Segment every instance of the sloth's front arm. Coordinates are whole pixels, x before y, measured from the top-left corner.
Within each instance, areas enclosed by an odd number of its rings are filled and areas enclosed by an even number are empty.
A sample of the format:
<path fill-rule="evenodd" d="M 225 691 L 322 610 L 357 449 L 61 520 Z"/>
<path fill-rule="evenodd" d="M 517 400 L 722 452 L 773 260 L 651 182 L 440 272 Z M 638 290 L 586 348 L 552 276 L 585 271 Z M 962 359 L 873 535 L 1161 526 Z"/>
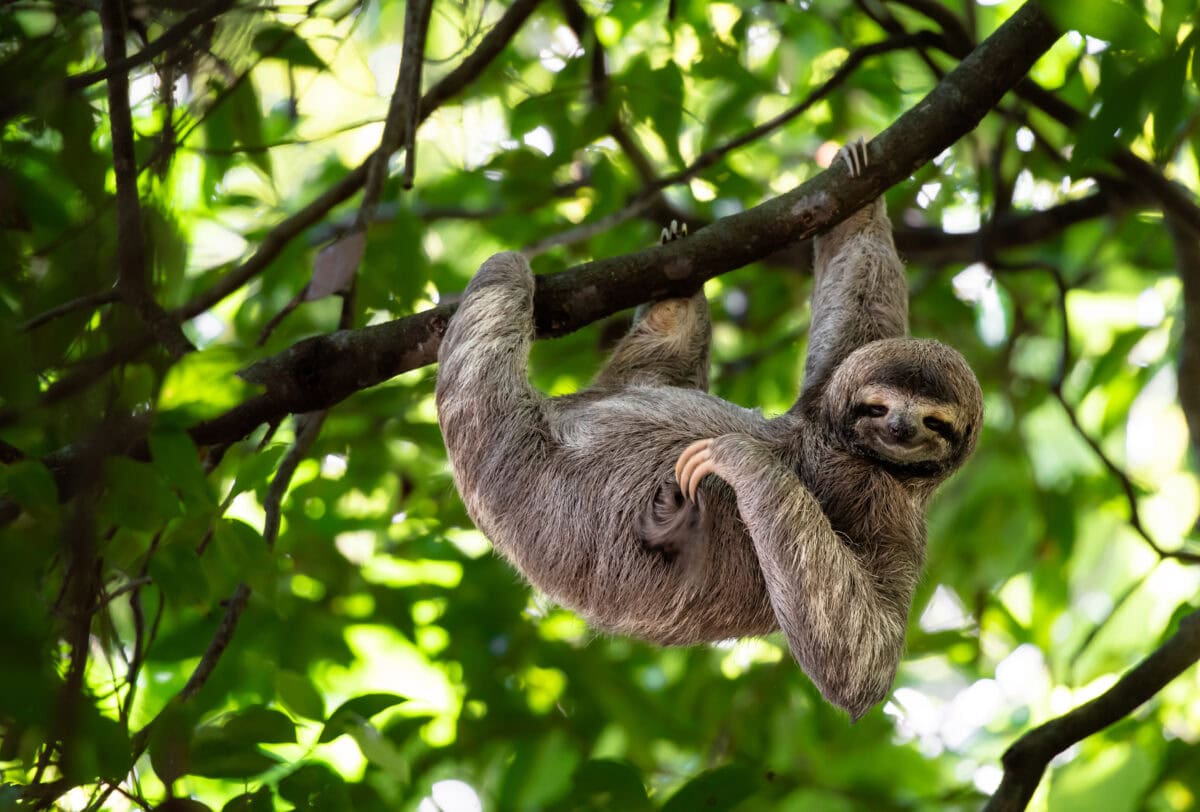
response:
<path fill-rule="evenodd" d="M 902 583 L 879 583 L 887 575 L 873 573 L 834 531 L 817 500 L 794 473 L 760 441 L 743 434 L 730 434 L 693 443 L 680 457 L 675 472 L 685 494 L 693 494 L 701 478 L 713 472 L 735 490 L 738 509 L 752 539 L 776 618 L 788 641 L 793 656 L 825 696 L 857 719 L 888 694 L 902 652 L 911 588 Z"/>

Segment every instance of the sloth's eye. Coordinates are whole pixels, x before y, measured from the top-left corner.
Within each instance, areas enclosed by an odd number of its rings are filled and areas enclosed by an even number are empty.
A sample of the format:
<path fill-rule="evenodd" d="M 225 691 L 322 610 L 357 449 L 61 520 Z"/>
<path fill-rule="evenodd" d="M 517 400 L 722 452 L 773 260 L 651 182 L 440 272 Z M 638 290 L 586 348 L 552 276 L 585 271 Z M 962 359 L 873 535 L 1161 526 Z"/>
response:
<path fill-rule="evenodd" d="M 859 407 L 860 414 L 871 417 L 881 417 L 887 414 L 888 408 L 881 404 L 864 404 Z"/>
<path fill-rule="evenodd" d="M 948 429 L 949 427 L 947 423 L 934 417 L 925 417 L 923 421 L 924 426 L 928 429 L 935 432 L 940 433 Z"/>

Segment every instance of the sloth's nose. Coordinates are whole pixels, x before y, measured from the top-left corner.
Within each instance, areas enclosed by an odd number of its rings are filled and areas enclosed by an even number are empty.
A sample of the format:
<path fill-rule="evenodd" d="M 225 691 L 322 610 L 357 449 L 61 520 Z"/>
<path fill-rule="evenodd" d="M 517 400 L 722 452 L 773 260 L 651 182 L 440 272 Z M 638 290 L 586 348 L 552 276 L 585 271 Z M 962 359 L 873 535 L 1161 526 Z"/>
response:
<path fill-rule="evenodd" d="M 890 433 L 895 440 L 903 442 L 912 439 L 916 433 L 916 426 L 914 422 L 902 415 L 893 415 L 888 422 L 888 428 Z"/>

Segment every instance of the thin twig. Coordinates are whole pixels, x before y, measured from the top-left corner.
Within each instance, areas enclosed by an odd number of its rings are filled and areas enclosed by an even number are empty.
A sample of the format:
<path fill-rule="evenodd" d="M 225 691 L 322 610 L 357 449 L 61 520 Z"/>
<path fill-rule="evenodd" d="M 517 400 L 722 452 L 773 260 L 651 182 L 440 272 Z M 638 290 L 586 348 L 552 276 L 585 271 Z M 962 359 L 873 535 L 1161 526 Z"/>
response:
<path fill-rule="evenodd" d="M 1128 601 L 1146 582 L 1155 571 L 1156 567 L 1151 567 L 1134 581 L 1119 595 L 1103 618 L 1094 624 L 1069 658 L 1067 666 L 1068 670 L 1073 676 L 1079 660 L 1107 625 Z"/>
<path fill-rule="evenodd" d="M 153 579 L 147 576 L 142 576 L 127 582 L 117 589 L 102 595 L 99 604 L 100 607 L 108 604 L 124 595 L 135 591 L 148 584 L 153 583 Z"/>
<path fill-rule="evenodd" d="M 238 584 L 231 596 L 226 602 L 226 611 L 205 652 L 178 697 L 180 701 L 188 701 L 196 695 L 208 680 L 222 655 L 231 641 L 241 615 L 246 607 L 250 593 L 250 587 L 243 582 Z"/>
<path fill-rule="evenodd" d="M 531 257 L 539 255 L 552 248 L 584 241 L 617 225 L 639 216 L 660 203 L 662 190 L 687 182 L 731 153 L 765 137 L 801 115 L 844 83 L 865 60 L 873 56 L 932 42 L 937 38 L 931 31 L 914 34 L 905 34 L 858 48 L 849 54 L 830 78 L 809 93 L 802 101 L 769 120 L 699 155 L 683 169 L 664 176 L 656 176 L 652 165 L 626 128 L 615 124 L 612 134 L 634 166 L 644 185 L 625 207 L 593 222 L 583 223 L 568 230 L 539 240 L 523 248 L 522 252 Z M 604 88 L 604 82 L 593 76 L 593 88 Z M 563 5 L 568 9 L 580 9 L 577 3 L 568 1 Z M 593 94 L 603 101 L 603 92 L 595 90 Z M 598 62 L 603 77 L 603 59 Z M 578 37 L 585 28 L 576 31 Z"/>
<path fill-rule="evenodd" d="M 56 306 L 24 322 L 17 328 L 19 332 L 29 332 L 47 323 L 76 311 L 93 309 L 117 301 L 119 297 L 117 288 L 107 290 L 82 296 Z"/>
<path fill-rule="evenodd" d="M 281 505 L 297 467 L 307 456 L 318 436 L 329 411 L 321 411 L 297 416 L 295 438 L 292 445 L 280 463 L 268 488 L 264 503 L 264 519 L 263 536 L 269 548 L 273 548 L 277 539 L 281 520 Z"/>

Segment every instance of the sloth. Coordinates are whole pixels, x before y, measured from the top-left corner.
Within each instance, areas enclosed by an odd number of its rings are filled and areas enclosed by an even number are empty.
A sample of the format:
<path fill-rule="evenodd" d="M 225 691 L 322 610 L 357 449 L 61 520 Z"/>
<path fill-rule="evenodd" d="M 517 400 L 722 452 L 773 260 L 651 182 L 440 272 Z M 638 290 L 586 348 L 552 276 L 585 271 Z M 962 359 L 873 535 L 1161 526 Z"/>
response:
<path fill-rule="evenodd" d="M 793 656 L 825 698 L 857 719 L 887 695 L 894 680 L 926 545 L 925 509 L 936 487 L 968 459 L 983 421 L 979 382 L 962 356 L 944 343 L 907 337 L 907 287 L 882 198 L 847 217 L 816 242 L 812 319 L 802 388 L 794 407 L 772 419 L 707 393 L 711 327 L 704 292 L 643 307 L 589 388 L 549 399 L 529 383 L 526 364 L 533 336 L 533 279 L 528 262 L 518 253 L 500 253 L 485 261 L 471 281 L 441 343 L 435 400 L 456 486 L 476 526 L 535 587 L 604 631 L 637 637 L 662 645 L 689 645 L 782 631 Z M 866 171 L 868 150 L 861 140 L 839 152 L 851 177 Z"/>

